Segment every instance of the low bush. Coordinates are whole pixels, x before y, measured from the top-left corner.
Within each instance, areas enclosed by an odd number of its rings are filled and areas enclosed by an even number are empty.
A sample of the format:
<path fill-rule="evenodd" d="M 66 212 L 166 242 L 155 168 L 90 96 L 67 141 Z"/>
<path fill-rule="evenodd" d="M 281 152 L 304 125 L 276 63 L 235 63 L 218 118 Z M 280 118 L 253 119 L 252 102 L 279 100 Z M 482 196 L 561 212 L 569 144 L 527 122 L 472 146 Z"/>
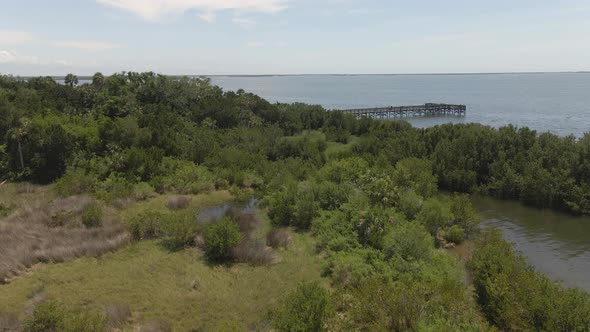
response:
<path fill-rule="evenodd" d="M 421 210 L 423 202 L 423 197 L 418 194 L 412 190 L 408 190 L 400 194 L 399 199 L 396 204 L 396 208 L 405 215 L 408 220 L 413 220 Z"/>
<path fill-rule="evenodd" d="M 451 223 L 452 219 L 452 214 L 450 209 L 448 205 L 441 201 L 434 198 L 432 198 L 425 201 L 420 212 L 418 214 L 416 219 L 423 223 L 430 233 L 433 235 L 437 234 L 438 230 L 447 227 Z"/>
<path fill-rule="evenodd" d="M 65 316 L 65 312 L 60 303 L 53 301 L 47 301 L 36 306 L 31 316 L 26 319 L 24 324 L 26 332 L 37 332 L 58 331 L 62 327 Z"/>
<path fill-rule="evenodd" d="M 24 327 L 26 332 L 78 332 L 82 331 L 87 332 L 101 332 L 105 331 L 107 324 L 107 318 L 99 313 L 92 311 L 71 311 L 67 309 L 60 303 L 56 301 L 47 301 L 36 306 L 31 315 L 25 319 Z"/>
<path fill-rule="evenodd" d="M 394 225 L 392 229 L 384 236 L 383 243 L 383 250 L 388 257 L 399 256 L 406 260 L 419 260 L 429 258 L 434 248 L 434 241 L 431 235 L 426 231 L 422 225 L 414 222 L 401 222 Z"/>
<path fill-rule="evenodd" d="M 288 230 L 279 228 L 273 228 L 266 236 L 266 244 L 274 249 L 283 248 L 287 248 L 291 241 L 291 237 Z"/>
<path fill-rule="evenodd" d="M 470 263 L 477 299 L 489 321 L 502 330 L 523 331 L 590 331 L 590 297 L 587 293 L 574 289 L 564 289 L 530 267 L 522 256 L 515 251 L 510 244 L 503 240 L 501 233 L 496 230 L 485 230 L 476 241 L 474 254 Z"/>
<path fill-rule="evenodd" d="M 134 184 L 127 179 L 124 174 L 116 173 L 111 173 L 106 179 L 98 184 L 96 192 L 97 197 L 104 201 L 111 202 L 117 199 L 126 198 L 133 194 L 133 190 Z"/>
<path fill-rule="evenodd" d="M 208 258 L 213 261 L 222 261 L 230 259 L 232 256 L 232 248 L 240 242 L 241 237 L 238 224 L 228 218 L 223 218 L 220 220 L 206 225 L 204 231 L 204 238 L 206 245 L 206 249 L 205 251 Z"/>
<path fill-rule="evenodd" d="M 70 168 L 56 183 L 55 188 L 58 194 L 64 197 L 66 196 L 77 195 L 85 193 L 91 193 L 95 191 L 97 187 L 99 182 L 97 178 L 93 175 L 86 172 L 85 170 L 76 168 Z"/>
<path fill-rule="evenodd" d="M 82 212 L 82 223 L 85 227 L 90 228 L 100 227 L 102 224 L 103 214 L 103 210 L 101 205 L 97 201 L 92 203 L 85 206 Z"/>
<path fill-rule="evenodd" d="M 127 220 L 126 224 L 134 240 L 145 240 L 157 238 L 160 238 L 164 233 L 162 225 L 167 217 L 164 213 L 157 211 L 147 210 L 138 214 Z"/>
<path fill-rule="evenodd" d="M 192 246 L 194 245 L 195 236 L 199 230 L 199 225 L 194 215 L 190 213 L 173 213 L 175 214 L 166 215 L 161 225 L 163 233 L 163 244 L 170 250 L 177 250 Z"/>
<path fill-rule="evenodd" d="M 156 193 L 154 188 L 149 184 L 145 182 L 140 182 L 133 187 L 133 198 L 136 200 L 141 201 L 146 200 L 150 198 L 155 197 Z"/>
<path fill-rule="evenodd" d="M 454 244 L 459 244 L 463 242 L 465 240 L 466 236 L 465 231 L 461 226 L 457 225 L 453 225 L 444 232 L 444 238 L 449 242 L 456 243 Z"/>
<path fill-rule="evenodd" d="M 317 282 L 310 283 L 302 283 L 298 285 L 296 289 L 285 298 L 278 309 L 274 313 L 272 321 L 272 325 L 279 331 L 298 332 L 313 332 L 326 330 L 326 322 L 330 319 L 333 312 L 332 307 L 331 299 L 328 291 Z"/>

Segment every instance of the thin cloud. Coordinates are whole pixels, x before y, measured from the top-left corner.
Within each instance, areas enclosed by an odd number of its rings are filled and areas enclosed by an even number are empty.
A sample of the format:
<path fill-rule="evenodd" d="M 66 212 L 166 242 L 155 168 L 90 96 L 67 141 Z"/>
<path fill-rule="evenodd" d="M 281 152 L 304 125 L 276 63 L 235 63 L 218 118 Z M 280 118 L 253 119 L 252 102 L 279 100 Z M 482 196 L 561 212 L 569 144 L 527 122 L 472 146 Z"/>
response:
<path fill-rule="evenodd" d="M 22 31 L 0 30 L 0 45 L 6 45 L 23 44 L 28 42 L 34 40 L 34 37 L 30 33 Z"/>
<path fill-rule="evenodd" d="M 119 47 L 120 46 L 112 43 L 95 41 L 75 41 L 71 40 L 69 41 L 54 41 L 50 43 L 53 47 L 64 48 L 76 49 L 88 51 L 108 51 Z"/>
<path fill-rule="evenodd" d="M 40 62 L 38 58 L 33 56 L 28 56 L 19 54 L 15 51 L 9 50 L 0 50 L 0 64 L 39 64 Z"/>
<path fill-rule="evenodd" d="M 215 20 L 215 13 L 226 10 L 240 12 L 276 13 L 286 9 L 288 0 L 95 0 L 100 4 L 133 13 L 147 20 L 154 21 L 168 15 L 178 15 L 193 10 L 200 11 L 199 17 L 206 21 L 211 22 Z"/>
<path fill-rule="evenodd" d="M 257 24 L 258 23 L 254 20 L 249 18 L 241 17 L 234 17 L 232 20 L 233 23 L 245 29 L 250 29 L 256 26 Z"/>
<path fill-rule="evenodd" d="M 258 41 L 247 42 L 246 46 L 250 48 L 259 48 L 264 46 L 264 43 Z"/>

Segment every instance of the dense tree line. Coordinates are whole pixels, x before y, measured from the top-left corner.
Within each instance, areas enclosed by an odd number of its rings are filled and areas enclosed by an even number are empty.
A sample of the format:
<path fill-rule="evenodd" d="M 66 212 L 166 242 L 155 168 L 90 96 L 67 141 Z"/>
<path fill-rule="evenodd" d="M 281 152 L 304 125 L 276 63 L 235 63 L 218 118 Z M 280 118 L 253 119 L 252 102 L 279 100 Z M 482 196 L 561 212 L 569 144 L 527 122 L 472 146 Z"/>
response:
<path fill-rule="evenodd" d="M 367 156 L 368 161 L 393 164 L 405 158 L 413 157 L 431 159 L 441 188 L 451 191 L 483 193 L 503 198 L 517 199 L 534 206 L 561 209 L 583 214 L 590 214 L 590 134 L 578 139 L 509 126 L 496 129 L 476 124 L 444 125 L 426 129 L 416 129 L 403 122 L 379 122 L 364 118 L 356 121 L 351 115 L 325 111 L 321 106 L 273 104 L 245 91 L 224 92 L 204 79 L 172 79 L 151 73 L 121 73 L 106 78 L 98 73 L 90 84 L 77 85 L 75 78 L 70 77 L 67 84 L 58 84 L 50 78 L 35 78 L 25 81 L 6 76 L 0 78 L 0 167 L 4 178 L 28 180 L 44 183 L 53 181 L 63 175 L 68 165 L 74 165 L 94 157 L 106 157 L 116 155 L 128 163 L 120 167 L 134 167 L 132 163 L 170 156 L 201 163 L 240 134 L 252 144 L 244 151 L 224 151 L 225 155 L 251 153 L 268 160 L 284 159 L 288 157 L 318 158 L 317 148 L 305 142 L 281 142 L 280 137 L 299 133 L 306 129 L 322 129 L 329 141 L 346 142 L 351 135 L 362 136 L 353 153 Z M 152 175 L 150 167 L 142 167 L 142 172 L 132 172 L 144 181 Z"/>
<path fill-rule="evenodd" d="M 439 196 L 438 188 L 465 193 L 476 192 L 520 200 L 535 206 L 564 209 L 577 213 L 590 213 L 590 134 L 578 140 L 511 126 L 496 129 L 475 124 L 438 126 L 419 130 L 404 122 L 381 122 L 303 104 L 272 104 L 246 91 L 225 92 L 205 79 L 173 78 L 151 73 L 127 73 L 108 76 L 95 74 L 91 83 L 79 85 L 76 77 L 70 74 L 62 85 L 47 77 L 24 80 L 0 76 L 0 179 L 54 184 L 60 196 L 90 193 L 109 204 L 128 197 L 147 197 L 154 192 L 192 194 L 227 188 L 236 195 L 261 196 L 273 225 L 312 232 L 317 240 L 317 249 L 326 259 L 325 273 L 340 296 L 330 296 L 318 284 L 302 285 L 276 313 L 275 326 L 282 331 L 331 326 L 335 330 L 486 330 L 488 324 L 481 320 L 465 286 L 462 269 L 453 258 L 435 249 L 477 235 L 477 216 L 467 195 Z M 575 292 L 566 302 L 558 302 L 570 294 L 537 274 L 528 274 L 528 266 L 506 248 L 503 241 L 485 238 L 473 266 L 478 299 L 490 323 L 502 328 L 567 330 L 571 326 L 587 327 L 588 322 L 569 317 L 566 308 L 581 303 L 580 314 L 588 316 L 588 298 Z M 174 216 L 139 217 L 128 227 L 136 239 L 160 235 L 177 248 L 194 242 L 194 225 Z M 517 317 L 505 314 L 509 302 L 498 292 L 518 287 L 513 281 L 544 281 L 546 288 L 531 287 L 532 310 L 527 301 L 519 309 L 532 311 Z M 223 234 L 236 234 L 230 221 L 206 232 L 221 245 L 208 255 L 220 260 L 227 258 L 229 245 L 238 241 Z M 508 270 L 519 278 L 499 285 L 496 276 L 509 278 Z M 554 305 L 549 313 L 535 306 L 545 303 Z M 508 258 L 493 260 L 497 251 L 511 254 Z M 488 264 L 499 274 L 486 274 Z"/>

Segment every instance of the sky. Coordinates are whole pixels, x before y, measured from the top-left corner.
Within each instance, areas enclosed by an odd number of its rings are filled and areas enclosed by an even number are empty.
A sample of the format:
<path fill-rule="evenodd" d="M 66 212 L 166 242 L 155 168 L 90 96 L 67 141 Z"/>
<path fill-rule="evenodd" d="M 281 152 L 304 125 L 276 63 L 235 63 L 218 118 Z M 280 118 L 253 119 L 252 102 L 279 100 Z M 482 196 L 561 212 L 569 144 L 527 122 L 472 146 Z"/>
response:
<path fill-rule="evenodd" d="M 458 73 L 497 72 L 590 71 L 590 2 L 586 0 L 333 0 L 0 0 L 0 73 L 25 76 L 78 74 L 90 75 L 98 71 L 108 74 L 121 71 L 151 71 L 173 75 L 349 74 Z"/>

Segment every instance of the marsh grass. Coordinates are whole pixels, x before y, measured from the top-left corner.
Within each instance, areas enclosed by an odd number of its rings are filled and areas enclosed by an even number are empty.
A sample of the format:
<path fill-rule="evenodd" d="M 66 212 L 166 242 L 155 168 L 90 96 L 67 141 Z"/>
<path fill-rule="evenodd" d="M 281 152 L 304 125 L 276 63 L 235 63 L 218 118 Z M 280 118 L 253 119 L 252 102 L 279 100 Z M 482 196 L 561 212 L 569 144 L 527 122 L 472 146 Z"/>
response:
<path fill-rule="evenodd" d="M 291 236 L 288 230 L 283 228 L 274 228 L 267 234 L 266 241 L 267 245 L 273 248 L 273 249 L 286 248 L 288 247 L 291 241 Z"/>
<path fill-rule="evenodd" d="M 118 303 L 116 304 L 111 304 L 106 306 L 105 310 L 106 316 L 108 319 L 108 326 L 114 328 L 119 327 L 123 325 L 127 322 L 131 315 L 131 309 L 129 305 L 125 304 Z"/>
<path fill-rule="evenodd" d="M 59 263 L 83 256 L 98 256 L 121 247 L 129 242 L 129 235 L 121 225 L 111 216 L 99 216 L 102 227 L 85 228 L 82 224 L 82 215 L 85 208 L 95 203 L 91 198 L 82 196 L 74 196 L 68 198 L 58 199 L 48 204 L 33 202 L 0 221 L 0 283 L 5 282 L 38 263 Z"/>
<path fill-rule="evenodd" d="M 175 196 L 173 197 L 172 197 L 167 201 L 166 206 L 170 209 L 178 210 L 180 209 L 184 209 L 188 207 L 190 203 L 190 198 L 189 198 L 185 196 Z"/>
<path fill-rule="evenodd" d="M 174 331 L 187 331 L 202 326 L 208 331 L 244 330 L 265 320 L 267 312 L 272 308 L 301 281 L 321 279 L 322 261 L 315 253 L 315 244 L 308 234 L 294 234 L 292 246 L 281 252 L 281 263 L 260 267 L 249 264 L 215 265 L 208 264 L 202 252 L 193 249 L 171 252 L 161 247 L 156 240 L 138 242 L 100 258 L 86 257 L 58 265 L 44 265 L 31 274 L 23 275 L 9 284 L 0 286 L 0 311 L 9 314 L 19 314 L 30 301 L 26 296 L 43 284 L 45 295 L 50 299 L 58 299 L 66 305 L 92 307 L 100 309 L 112 303 L 126 303 L 133 309 L 133 319 L 125 325 L 136 324 L 142 325 L 153 320 L 164 318 L 173 324 Z M 122 330 L 135 330 L 131 327 Z"/>

